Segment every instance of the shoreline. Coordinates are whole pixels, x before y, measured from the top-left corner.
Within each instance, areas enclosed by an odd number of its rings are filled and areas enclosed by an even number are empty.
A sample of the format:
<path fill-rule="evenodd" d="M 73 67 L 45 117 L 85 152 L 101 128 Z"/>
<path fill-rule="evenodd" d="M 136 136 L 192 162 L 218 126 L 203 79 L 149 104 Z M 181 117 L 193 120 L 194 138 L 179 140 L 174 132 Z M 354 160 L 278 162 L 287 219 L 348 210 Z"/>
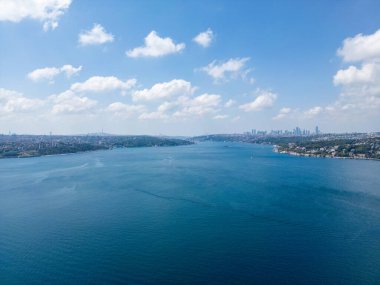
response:
<path fill-rule="evenodd" d="M 71 155 L 85 153 L 101 151 L 107 151 L 112 149 L 97 149 L 95 150 L 80 151 L 74 152 L 61 153 L 51 154 L 31 155 L 17 156 L 11 156 L 7 157 L 1 156 L 0 159 L 21 159 L 34 158 L 43 157 L 60 156 Z"/>
<path fill-rule="evenodd" d="M 274 146 L 273 148 L 273 152 L 281 154 L 286 154 L 291 156 L 308 157 L 318 158 L 337 159 L 342 159 L 359 160 L 363 160 L 380 161 L 380 159 L 375 158 L 361 157 L 349 157 L 331 156 L 326 156 L 310 154 L 306 154 L 290 151 L 278 151 Z"/>
<path fill-rule="evenodd" d="M 132 149 L 141 148 L 156 148 L 171 147 L 175 147 L 193 145 L 191 144 L 185 144 L 181 145 L 177 145 L 151 146 L 145 146 L 125 147 L 120 147 L 104 149 L 87 150 L 81 151 L 63 153 L 49 154 L 33 155 L 15 156 L 3 157 L 5 156 L 0 156 L 0 160 L 5 159 L 23 159 L 32 158 L 45 157 L 58 156 L 62 156 L 78 154 L 79 154 L 102 151 L 110 151 L 116 149 L 129 149 L 134 148 Z"/>

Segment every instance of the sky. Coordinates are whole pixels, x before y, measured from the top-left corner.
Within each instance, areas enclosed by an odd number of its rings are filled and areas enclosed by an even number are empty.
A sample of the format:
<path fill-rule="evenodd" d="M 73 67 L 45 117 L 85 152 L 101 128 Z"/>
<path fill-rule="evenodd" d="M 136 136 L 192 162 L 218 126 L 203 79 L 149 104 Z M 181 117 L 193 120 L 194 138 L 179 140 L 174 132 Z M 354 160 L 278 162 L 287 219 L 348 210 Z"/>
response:
<path fill-rule="evenodd" d="M 323 132 L 380 132 L 380 1 L 359 0 L 355 1 L 248 1 L 238 0 L 178 1 L 56 0 L 0 0 L 0 133 L 37 134 L 80 134 L 100 132 L 115 134 L 196 135 L 215 133 L 238 133 L 252 130 L 305 129 L 314 129 L 317 124 Z"/>

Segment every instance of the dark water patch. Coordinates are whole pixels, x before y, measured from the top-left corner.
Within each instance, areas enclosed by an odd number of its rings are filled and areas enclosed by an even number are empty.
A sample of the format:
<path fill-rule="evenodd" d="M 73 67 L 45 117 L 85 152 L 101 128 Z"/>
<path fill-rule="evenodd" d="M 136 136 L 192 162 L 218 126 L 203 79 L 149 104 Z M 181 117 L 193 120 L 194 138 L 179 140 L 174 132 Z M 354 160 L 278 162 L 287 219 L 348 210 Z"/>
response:
<path fill-rule="evenodd" d="M 177 148 L 125 149 L 65 156 L 0 161 L 0 284 L 377 284 L 380 279 L 380 218 L 379 205 L 380 165 L 369 161 L 325 160 L 283 156 L 273 153 L 270 147 L 233 143 L 230 148 L 215 142 Z"/>

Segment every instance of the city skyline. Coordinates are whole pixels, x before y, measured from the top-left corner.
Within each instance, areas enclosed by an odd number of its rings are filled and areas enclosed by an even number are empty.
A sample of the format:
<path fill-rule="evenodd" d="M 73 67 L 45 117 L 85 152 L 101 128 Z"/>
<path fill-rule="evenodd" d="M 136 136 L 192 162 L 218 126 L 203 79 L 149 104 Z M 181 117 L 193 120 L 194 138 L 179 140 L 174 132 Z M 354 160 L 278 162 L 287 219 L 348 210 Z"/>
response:
<path fill-rule="evenodd" d="M 325 132 L 377 132 L 380 119 L 380 19 L 375 15 L 380 8 L 379 1 L 320 1 L 313 3 L 302 1 L 209 1 L 201 4 L 170 0 L 164 4 L 154 1 L 94 1 L 58 0 L 42 2 L 0 0 L 0 63 L 0 133 L 37 134 L 76 134 L 95 133 L 101 130 L 114 134 L 156 134 L 193 136 L 209 133 L 242 133 L 253 129 L 276 130 L 293 130 L 294 126 L 313 130 L 317 125 Z"/>

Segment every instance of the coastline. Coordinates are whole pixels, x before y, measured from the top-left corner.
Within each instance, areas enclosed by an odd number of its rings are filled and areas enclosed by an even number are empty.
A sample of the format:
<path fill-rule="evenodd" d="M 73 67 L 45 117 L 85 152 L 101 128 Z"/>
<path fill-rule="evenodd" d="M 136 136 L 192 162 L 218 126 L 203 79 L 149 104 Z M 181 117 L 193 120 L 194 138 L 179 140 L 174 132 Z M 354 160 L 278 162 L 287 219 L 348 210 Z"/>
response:
<path fill-rule="evenodd" d="M 0 159 L 22 159 L 33 158 L 42 157 L 61 156 L 72 155 L 76 154 L 94 152 L 100 151 L 104 151 L 113 150 L 111 149 L 97 149 L 93 150 L 88 150 L 73 152 L 62 153 L 50 154 L 29 155 L 11 156 L 0 156 Z"/>
<path fill-rule="evenodd" d="M 380 161 L 380 159 L 375 158 L 361 157 L 356 157 L 358 156 L 352 157 L 345 157 L 337 156 L 321 155 L 317 155 L 306 153 L 300 153 L 292 151 L 284 151 L 286 150 L 279 151 L 274 145 L 273 150 L 273 152 L 281 154 L 285 154 L 293 156 L 306 157 L 320 158 L 335 159 L 341 159 L 360 160 L 365 160 Z"/>
<path fill-rule="evenodd" d="M 190 144 L 186 144 L 170 145 L 165 145 L 157 146 L 159 145 L 149 146 L 143 146 L 123 147 L 107 148 L 99 149 L 87 150 L 71 152 L 62 153 L 46 154 L 27 155 L 11 156 L 0 156 L 0 159 L 20 159 L 35 158 L 40 157 L 61 156 L 72 155 L 76 154 L 93 152 L 102 151 L 110 151 L 116 149 L 125 148 L 156 148 L 169 147 L 173 147 L 186 146 L 194 144 L 194 143 Z"/>

